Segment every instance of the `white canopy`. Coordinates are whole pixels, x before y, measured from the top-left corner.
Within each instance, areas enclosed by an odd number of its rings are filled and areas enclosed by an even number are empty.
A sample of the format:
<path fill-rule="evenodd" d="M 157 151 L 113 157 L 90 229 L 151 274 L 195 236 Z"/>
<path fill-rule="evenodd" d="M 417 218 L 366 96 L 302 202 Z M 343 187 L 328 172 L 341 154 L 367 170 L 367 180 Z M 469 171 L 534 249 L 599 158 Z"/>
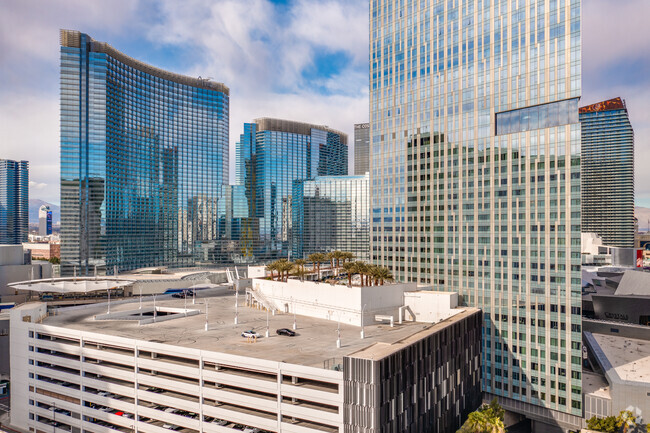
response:
<path fill-rule="evenodd" d="M 209 283 L 198 283 L 189 287 L 189 288 L 194 289 L 205 289 L 223 287 L 220 285 Z"/>
<path fill-rule="evenodd" d="M 8 286 L 18 290 L 26 290 L 44 293 L 85 293 L 104 290 L 115 289 L 133 284 L 134 281 L 117 278 L 110 278 L 104 277 L 100 278 L 92 277 L 77 277 L 75 278 L 59 278 L 35 280 L 18 282 L 8 284 Z"/>

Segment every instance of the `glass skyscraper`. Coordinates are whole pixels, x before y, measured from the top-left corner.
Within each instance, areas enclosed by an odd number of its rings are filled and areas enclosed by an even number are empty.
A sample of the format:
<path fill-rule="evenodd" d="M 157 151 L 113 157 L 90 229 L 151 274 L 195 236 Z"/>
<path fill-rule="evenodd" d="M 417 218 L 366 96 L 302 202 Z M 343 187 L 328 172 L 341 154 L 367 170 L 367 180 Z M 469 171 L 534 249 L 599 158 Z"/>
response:
<path fill-rule="evenodd" d="M 582 231 L 596 233 L 603 239 L 603 245 L 628 248 L 634 248 L 635 233 L 634 212 L 634 132 L 630 123 L 626 106 L 620 97 L 579 108 L 579 114 L 582 130 Z"/>
<path fill-rule="evenodd" d="M 29 203 L 29 165 L 28 161 L 17 161 L 4 159 L 0 159 L 0 244 L 15 244 L 19 245 L 28 241 Z"/>
<path fill-rule="evenodd" d="M 183 266 L 214 259 L 225 230 L 225 187 L 228 182 L 228 154 L 229 90 L 224 84 L 179 75 L 147 65 L 77 31 L 61 30 L 61 249 L 62 271 L 70 275 L 74 266 L 81 275 L 92 274 L 96 266 L 99 272 L 112 273 L 115 265 L 121 270 L 160 265 Z"/>
<path fill-rule="evenodd" d="M 347 134 L 322 126 L 277 119 L 262 118 L 245 125 L 236 149 L 236 174 L 237 184 L 244 187 L 244 198 L 238 193 L 233 200 L 246 200 L 247 212 L 242 211 L 240 203 L 234 202 L 234 207 L 247 216 L 247 228 L 241 233 L 252 233 L 248 241 L 253 244 L 246 254 L 252 254 L 254 261 L 267 260 L 288 256 L 292 248 L 292 193 L 294 181 L 311 179 L 317 176 L 347 175 L 348 156 L 347 151 Z"/>
<path fill-rule="evenodd" d="M 578 100 L 581 94 L 580 0 L 485 1 L 431 0 L 370 0 L 370 67 L 372 260 L 390 268 L 397 279 L 430 284 L 434 290 L 458 291 L 462 304 L 483 308 L 482 385 L 486 398 L 498 397 L 502 405 L 545 425 L 578 428 L 582 412 L 581 352 L 580 157 L 581 130 L 578 121 Z"/>
<path fill-rule="evenodd" d="M 368 173 L 360 176 L 318 176 L 314 180 L 294 181 L 292 200 L 293 219 L 292 226 L 293 258 L 306 257 L 313 253 L 341 250 L 354 253 L 357 259 L 367 261 L 369 257 L 369 236 L 370 232 L 369 215 L 370 196 L 369 196 Z"/>
<path fill-rule="evenodd" d="M 369 171 L 370 158 L 369 149 L 370 132 L 368 123 L 354 124 L 354 175 L 363 175 Z"/>

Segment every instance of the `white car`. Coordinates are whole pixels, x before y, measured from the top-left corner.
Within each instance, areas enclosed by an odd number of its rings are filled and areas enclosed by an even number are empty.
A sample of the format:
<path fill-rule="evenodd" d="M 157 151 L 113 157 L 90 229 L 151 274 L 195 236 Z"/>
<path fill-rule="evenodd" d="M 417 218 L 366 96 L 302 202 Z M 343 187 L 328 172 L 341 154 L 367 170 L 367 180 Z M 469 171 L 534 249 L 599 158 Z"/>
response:
<path fill-rule="evenodd" d="M 246 330 L 248 331 L 243 331 L 241 334 L 242 337 L 247 338 L 258 338 L 261 336 L 256 331 L 252 330 Z"/>
<path fill-rule="evenodd" d="M 211 422 L 220 426 L 224 426 L 228 424 L 228 421 L 220 419 L 215 419 Z"/>
<path fill-rule="evenodd" d="M 246 427 L 243 431 L 243 433 L 259 433 L 260 431 L 260 429 L 252 427 Z"/>

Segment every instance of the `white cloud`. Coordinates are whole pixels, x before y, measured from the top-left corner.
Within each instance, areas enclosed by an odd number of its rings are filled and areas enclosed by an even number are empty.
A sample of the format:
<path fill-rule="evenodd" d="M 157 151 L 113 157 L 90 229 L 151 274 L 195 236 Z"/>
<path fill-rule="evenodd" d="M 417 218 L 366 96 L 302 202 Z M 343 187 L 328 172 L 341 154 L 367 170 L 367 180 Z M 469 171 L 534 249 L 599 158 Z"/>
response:
<path fill-rule="evenodd" d="M 33 181 L 29 181 L 29 188 L 32 189 L 40 190 L 46 187 L 48 185 L 45 183 L 38 183 Z"/>

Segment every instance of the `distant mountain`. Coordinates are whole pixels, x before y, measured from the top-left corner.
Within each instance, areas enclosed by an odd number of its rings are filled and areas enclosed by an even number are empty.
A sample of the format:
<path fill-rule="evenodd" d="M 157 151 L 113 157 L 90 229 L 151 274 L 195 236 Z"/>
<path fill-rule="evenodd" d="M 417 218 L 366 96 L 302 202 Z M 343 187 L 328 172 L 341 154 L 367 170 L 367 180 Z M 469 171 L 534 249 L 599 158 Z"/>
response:
<path fill-rule="evenodd" d="M 42 205 L 49 205 L 52 212 L 52 222 L 54 226 L 60 224 L 61 217 L 60 216 L 60 207 L 51 203 L 49 203 L 39 199 L 29 199 L 29 224 L 38 224 L 39 220 L 39 210 Z"/>

